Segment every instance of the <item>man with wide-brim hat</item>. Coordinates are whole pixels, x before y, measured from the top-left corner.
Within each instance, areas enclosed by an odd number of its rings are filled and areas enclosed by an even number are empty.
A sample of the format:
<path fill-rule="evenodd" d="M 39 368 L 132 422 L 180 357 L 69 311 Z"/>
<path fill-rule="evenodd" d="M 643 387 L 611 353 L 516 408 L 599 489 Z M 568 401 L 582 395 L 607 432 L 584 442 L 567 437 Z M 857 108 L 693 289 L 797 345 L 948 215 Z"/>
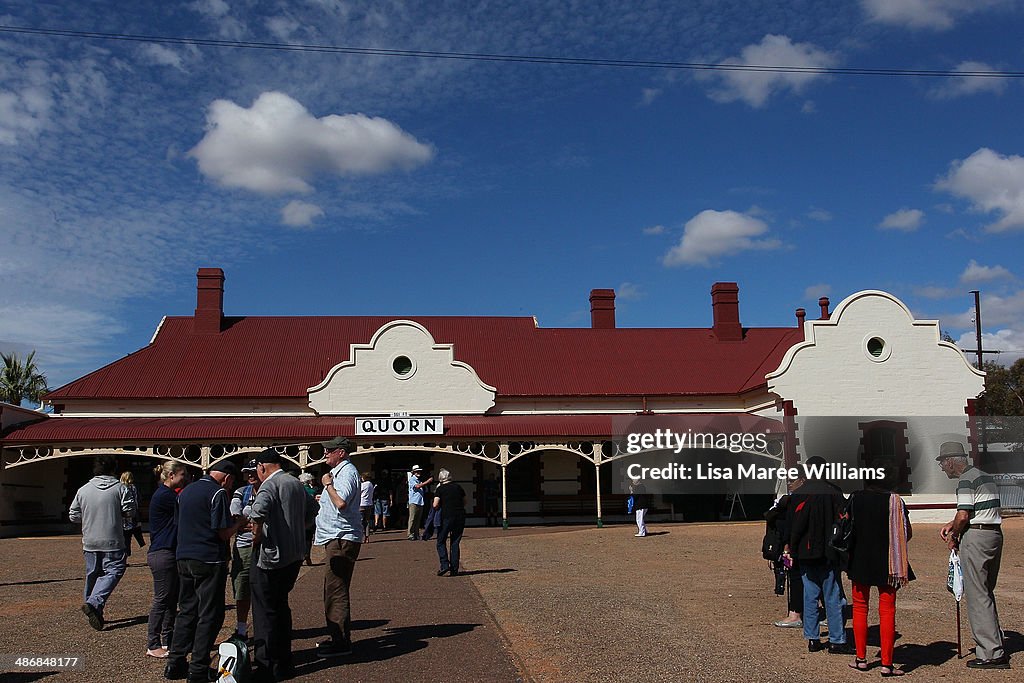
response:
<path fill-rule="evenodd" d="M 994 591 L 998 576 L 1003 544 L 998 487 L 991 476 L 970 464 L 963 443 L 951 441 L 941 444 L 936 460 L 947 477 L 957 480 L 957 511 L 955 517 L 940 530 L 940 536 L 950 549 L 959 549 L 970 625 L 976 644 L 976 658 L 968 661 L 967 667 L 979 669 L 1010 669 L 999 623 Z"/>
<path fill-rule="evenodd" d="M 356 452 L 356 444 L 346 437 L 337 437 L 322 443 L 326 463 L 330 469 L 322 478 L 323 491 L 320 496 L 314 544 L 324 546 L 326 555 L 324 582 L 325 619 L 330 638 L 317 646 L 317 656 L 328 658 L 348 655 L 352 653 L 350 591 L 351 580 L 363 539 L 360 506 L 360 475 L 350 456 Z"/>
<path fill-rule="evenodd" d="M 421 477 L 424 470 L 418 465 L 414 465 L 407 476 L 408 490 L 408 540 L 418 540 L 425 501 L 423 491 L 428 482 L 424 482 Z"/>

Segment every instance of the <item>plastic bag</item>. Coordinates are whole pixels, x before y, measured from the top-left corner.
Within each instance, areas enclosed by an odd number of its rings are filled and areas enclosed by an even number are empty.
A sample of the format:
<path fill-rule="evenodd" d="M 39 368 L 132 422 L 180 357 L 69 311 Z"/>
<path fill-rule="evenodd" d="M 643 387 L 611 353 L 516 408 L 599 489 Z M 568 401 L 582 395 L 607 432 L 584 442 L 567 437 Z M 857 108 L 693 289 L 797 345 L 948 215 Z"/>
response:
<path fill-rule="evenodd" d="M 951 550 L 950 554 L 947 578 L 947 588 L 959 603 L 963 595 L 963 576 L 961 564 L 956 550 Z"/>

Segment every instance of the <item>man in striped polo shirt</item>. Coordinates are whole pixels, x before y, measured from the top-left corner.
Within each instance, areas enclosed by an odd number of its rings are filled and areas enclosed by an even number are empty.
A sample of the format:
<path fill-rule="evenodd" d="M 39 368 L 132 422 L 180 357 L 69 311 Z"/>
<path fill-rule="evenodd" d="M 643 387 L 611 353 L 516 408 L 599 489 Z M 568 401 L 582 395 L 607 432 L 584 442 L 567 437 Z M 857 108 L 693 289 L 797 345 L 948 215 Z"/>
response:
<path fill-rule="evenodd" d="M 999 570 L 1003 543 L 998 487 L 990 475 L 970 465 L 963 445 L 958 442 L 946 442 L 941 445 L 937 459 L 944 473 L 951 479 L 957 479 L 957 511 L 953 520 L 941 528 L 940 535 L 951 549 L 959 548 L 970 625 L 976 644 L 976 659 L 968 660 L 967 667 L 979 669 L 1010 669 L 1009 660 L 1004 649 L 1002 633 L 999 624 L 994 592 Z"/>

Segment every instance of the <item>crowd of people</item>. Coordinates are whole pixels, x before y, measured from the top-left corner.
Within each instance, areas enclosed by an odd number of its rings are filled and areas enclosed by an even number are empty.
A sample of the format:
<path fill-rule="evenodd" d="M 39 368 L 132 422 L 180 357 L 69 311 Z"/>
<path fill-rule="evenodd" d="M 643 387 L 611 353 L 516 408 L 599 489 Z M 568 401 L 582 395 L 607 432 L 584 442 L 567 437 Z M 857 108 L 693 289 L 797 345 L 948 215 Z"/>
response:
<path fill-rule="evenodd" d="M 912 531 L 908 509 L 896 490 L 900 472 L 894 460 L 881 459 L 871 464 L 886 473 L 883 479 L 870 480 L 865 488 L 846 497 L 836 485 L 822 479 L 797 478 L 788 483 L 788 492 L 766 513 L 769 529 L 779 543 L 765 542 L 765 550 L 781 573 L 776 592 L 788 593 L 788 616 L 775 622 L 775 627 L 801 629 L 809 652 L 854 655 L 850 667 L 861 672 L 873 667 L 867 659 L 868 605 L 872 588 L 878 593 L 880 674 L 884 677 L 902 676 L 905 672 L 894 664 L 897 592 L 915 578 L 908 552 Z M 999 624 L 994 593 L 1003 548 L 998 489 L 991 476 L 971 465 L 961 442 L 942 443 L 936 460 L 947 477 L 957 480 L 957 510 L 954 519 L 940 529 L 940 540 L 960 556 L 971 631 L 976 643 L 976 657 L 966 663 L 972 669 L 1010 669 Z M 853 645 L 847 641 L 846 616 L 847 599 L 841 578 L 844 570 L 852 584 Z M 828 642 L 821 641 L 822 611 L 827 625 Z M 825 464 L 821 457 L 811 457 L 806 465 Z"/>
<path fill-rule="evenodd" d="M 387 530 L 396 495 L 388 480 L 376 485 L 350 461 L 357 445 L 340 436 L 323 444 L 326 468 L 318 493 L 308 472 L 296 478 L 283 471 L 283 457 L 273 448 L 264 450 L 241 467 L 223 459 L 193 483 L 184 464 L 168 460 L 155 469 L 158 484 L 149 505 L 150 540 L 147 558 L 153 581 L 153 598 L 148 620 L 146 656 L 167 659 L 164 674 L 167 679 L 208 680 L 214 644 L 225 620 L 225 588 L 230 575 L 236 614 L 234 638 L 247 640 L 250 610 L 253 624 L 253 678 L 255 682 L 285 680 L 293 676 L 289 595 L 314 544 L 324 548 L 324 613 L 328 638 L 315 647 L 318 658 L 341 657 L 352 653 L 350 585 L 361 547 L 373 532 Z M 867 658 L 868 605 L 873 588 L 878 595 L 880 675 L 887 678 L 905 674 L 894 663 L 897 593 L 915 579 L 908 551 L 913 532 L 907 507 L 896 490 L 900 473 L 895 461 L 881 459 L 871 464 L 886 474 L 847 498 L 837 486 L 823 479 L 796 478 L 766 516 L 777 543 L 764 544 L 780 572 L 777 592 L 788 593 L 788 614 L 774 626 L 801 629 L 809 652 L 854 655 L 850 667 L 862 672 L 872 667 Z M 975 657 L 966 663 L 972 669 L 1009 669 L 994 594 L 1003 549 L 998 489 L 990 476 L 971 465 L 962 443 L 943 443 L 936 459 L 946 476 L 957 481 L 956 516 L 940 529 L 940 540 L 959 555 L 971 632 L 977 645 Z M 94 460 L 94 477 L 78 490 L 70 509 L 70 520 L 81 523 L 86 575 L 82 610 L 93 629 L 104 629 L 104 607 L 125 572 L 132 538 L 143 548 L 138 494 L 130 471 L 116 477 L 116 459 L 103 454 Z M 460 575 L 460 545 L 466 522 L 466 492 L 445 468 L 431 478 L 417 464 L 407 474 L 408 540 L 436 540 L 440 576 Z M 640 537 L 647 534 L 645 515 L 651 498 L 638 482 L 633 482 L 629 497 Z M 844 571 L 852 582 L 851 606 L 841 580 Z M 852 607 L 852 643 L 848 642 L 846 607 Z M 826 461 L 814 456 L 805 465 L 823 465 Z M 828 640 L 822 643 L 821 622 L 826 623 Z"/>
<path fill-rule="evenodd" d="M 328 638 L 315 647 L 321 659 L 352 654 L 350 585 L 361 547 L 375 530 L 386 531 L 395 496 L 387 484 L 374 485 L 369 472 L 359 473 L 350 458 L 357 448 L 350 439 L 339 437 L 323 443 L 325 467 L 318 492 L 309 473 L 293 477 L 283 471 L 284 459 L 274 448 L 264 450 L 240 467 L 226 459 L 214 464 L 206 474 L 192 482 L 186 465 L 166 460 L 153 471 L 158 483 L 149 504 L 150 543 L 146 559 L 153 579 L 153 597 L 148 620 L 146 656 L 166 660 L 164 677 L 171 680 L 208 681 L 215 643 L 226 617 L 225 593 L 229 576 L 235 604 L 235 628 L 231 638 L 253 643 L 253 682 L 287 680 L 294 675 L 291 644 L 292 620 L 289 598 L 303 563 L 309 564 L 312 544 L 324 547 L 324 610 Z M 81 523 L 86 573 L 83 611 L 93 629 L 104 630 L 104 607 L 125 572 L 132 538 L 144 547 L 137 491 L 131 471 L 116 477 L 116 458 L 103 454 L 94 460 L 94 477 L 78 490 L 70 510 L 70 520 Z M 436 482 L 417 465 L 406 476 L 409 489 L 409 539 L 419 539 L 423 505 L 431 512 L 423 538 L 437 534 L 438 575 L 459 575 L 460 543 L 465 525 L 465 492 L 446 469 L 439 470 Z"/>

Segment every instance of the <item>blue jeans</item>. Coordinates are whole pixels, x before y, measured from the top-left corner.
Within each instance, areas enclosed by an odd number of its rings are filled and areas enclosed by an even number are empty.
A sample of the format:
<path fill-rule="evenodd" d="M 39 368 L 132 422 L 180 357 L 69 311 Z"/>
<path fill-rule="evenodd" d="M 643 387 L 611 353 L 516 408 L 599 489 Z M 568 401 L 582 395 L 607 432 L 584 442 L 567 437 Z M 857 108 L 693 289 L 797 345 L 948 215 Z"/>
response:
<path fill-rule="evenodd" d="M 843 595 L 837 572 L 829 562 L 815 562 L 803 561 L 800 565 L 800 572 L 804 590 L 803 609 L 803 631 L 805 639 L 816 640 L 820 638 L 818 600 L 822 597 L 825 607 L 829 633 L 829 642 L 833 644 L 844 644 L 846 640 L 842 605 Z"/>
<path fill-rule="evenodd" d="M 125 551 L 83 551 L 85 560 L 86 570 L 84 593 L 84 601 L 92 606 L 102 615 L 105 604 L 126 571 L 127 561 Z"/>
<path fill-rule="evenodd" d="M 442 519 L 437 540 L 437 549 L 441 571 L 450 571 L 458 573 L 460 565 L 460 543 L 464 532 L 465 522 L 465 517 L 446 520 Z M 447 545 L 449 538 L 451 547 L 450 557 Z"/>

